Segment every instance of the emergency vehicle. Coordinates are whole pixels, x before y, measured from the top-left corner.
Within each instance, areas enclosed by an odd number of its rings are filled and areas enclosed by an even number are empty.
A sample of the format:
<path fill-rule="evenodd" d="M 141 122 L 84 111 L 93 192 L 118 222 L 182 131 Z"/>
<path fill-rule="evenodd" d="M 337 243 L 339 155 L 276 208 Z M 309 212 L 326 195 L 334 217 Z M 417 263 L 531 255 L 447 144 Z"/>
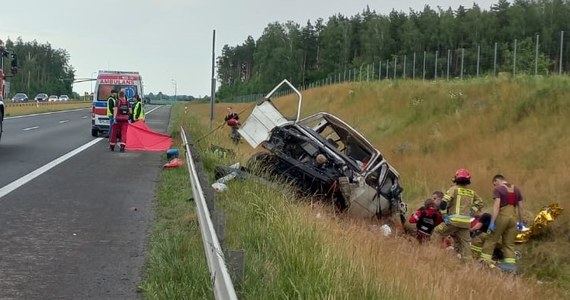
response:
<path fill-rule="evenodd" d="M 138 95 L 142 98 L 143 94 L 142 83 L 142 78 L 139 72 L 125 71 L 115 71 L 99 70 L 97 77 L 93 96 L 92 113 L 92 136 L 97 137 L 101 131 L 101 133 L 109 133 L 109 119 L 107 115 L 107 100 L 113 89 L 118 92 L 123 91 L 128 101 L 132 104 L 135 103 L 134 96 Z"/>

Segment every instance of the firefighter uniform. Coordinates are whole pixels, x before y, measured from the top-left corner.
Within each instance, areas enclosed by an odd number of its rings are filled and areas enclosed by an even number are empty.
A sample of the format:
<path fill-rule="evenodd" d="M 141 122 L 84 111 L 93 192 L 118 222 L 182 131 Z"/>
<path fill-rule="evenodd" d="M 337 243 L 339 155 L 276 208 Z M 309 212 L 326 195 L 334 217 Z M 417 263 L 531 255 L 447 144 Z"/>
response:
<path fill-rule="evenodd" d="M 434 231 L 437 236 L 442 237 L 454 234 L 458 241 L 458 251 L 463 260 L 471 260 L 472 258 L 470 241 L 471 242 L 470 228 L 471 226 L 471 219 L 475 212 L 480 211 L 483 206 L 483 202 L 476 192 L 466 186 L 470 183 L 470 176 L 468 171 L 464 169 L 460 169 L 456 173 L 454 180 L 456 184 L 451 187 L 446 193 L 443 198 L 440 206 L 441 212 L 444 217 L 444 223 L 439 224 Z"/>
<path fill-rule="evenodd" d="M 516 261 L 514 245 L 517 232 L 517 206 L 522 199 L 520 191 L 517 187 L 509 183 L 504 183 L 506 184 L 495 187 L 494 194 L 495 201 L 500 201 L 500 208 L 495 220 L 495 230 L 488 234 L 481 253 L 481 259 L 489 265 L 493 265 L 492 256 L 496 245 L 502 242 L 502 249 L 505 264 L 515 266 Z"/>

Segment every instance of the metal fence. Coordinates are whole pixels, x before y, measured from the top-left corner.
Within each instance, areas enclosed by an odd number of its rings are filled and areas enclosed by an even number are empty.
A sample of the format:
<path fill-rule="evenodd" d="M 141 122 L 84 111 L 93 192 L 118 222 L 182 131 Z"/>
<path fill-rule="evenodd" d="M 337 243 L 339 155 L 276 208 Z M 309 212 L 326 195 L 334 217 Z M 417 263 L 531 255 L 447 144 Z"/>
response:
<path fill-rule="evenodd" d="M 379 80 L 396 80 L 400 79 L 415 80 L 462 80 L 483 77 L 494 77 L 504 73 L 513 76 L 522 74 L 540 76 L 562 75 L 570 72 L 570 63 L 566 62 L 565 58 L 570 50 L 570 39 L 564 40 L 565 32 L 561 31 L 558 41 L 549 41 L 549 43 L 558 43 L 559 45 L 557 53 L 544 53 L 541 47 L 543 42 L 540 35 L 522 40 L 514 39 L 510 43 L 485 45 L 478 45 L 472 48 L 464 48 L 417 52 L 410 51 L 403 54 L 394 54 L 388 58 L 375 60 L 375 62 L 345 69 L 328 75 L 327 77 L 300 87 L 302 89 L 308 89 L 321 86 L 349 82 L 361 82 Z M 262 94 L 235 96 L 230 102 L 250 102 L 262 98 Z M 288 94 L 293 91 L 282 91 L 277 96 Z"/>

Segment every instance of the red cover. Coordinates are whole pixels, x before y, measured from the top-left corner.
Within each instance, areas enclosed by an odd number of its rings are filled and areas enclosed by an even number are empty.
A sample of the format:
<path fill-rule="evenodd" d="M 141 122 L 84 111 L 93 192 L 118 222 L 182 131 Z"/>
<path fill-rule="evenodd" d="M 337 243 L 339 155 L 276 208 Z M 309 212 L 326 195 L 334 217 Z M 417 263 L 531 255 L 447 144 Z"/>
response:
<path fill-rule="evenodd" d="M 148 127 L 144 121 L 137 121 L 128 125 L 126 144 L 126 150 L 153 151 L 165 151 L 171 148 L 173 143 L 172 139 L 169 135 L 160 133 L 153 131 Z"/>

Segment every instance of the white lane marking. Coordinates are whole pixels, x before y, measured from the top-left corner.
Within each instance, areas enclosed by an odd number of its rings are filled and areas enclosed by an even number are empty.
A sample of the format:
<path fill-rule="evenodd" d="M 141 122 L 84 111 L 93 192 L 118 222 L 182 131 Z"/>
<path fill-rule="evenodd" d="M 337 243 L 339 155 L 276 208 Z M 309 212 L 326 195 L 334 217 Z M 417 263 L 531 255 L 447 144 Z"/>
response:
<path fill-rule="evenodd" d="M 83 145 L 76 149 L 69 152 L 58 158 L 57 158 L 43 166 L 1 188 L 0 189 L 0 199 L 6 195 L 22 186 L 32 180 L 38 177 L 44 173 L 67 160 L 76 155 L 95 144 L 104 138 L 97 138 Z"/>
<path fill-rule="evenodd" d="M 85 119 L 89 117 L 90 116 L 83 116 L 82 119 Z"/>
<path fill-rule="evenodd" d="M 77 109 L 61 111 L 50 112 L 40 113 L 25 115 L 16 116 L 6 117 L 5 120 L 21 118 L 38 116 L 45 115 L 47 115 L 59 113 L 74 112 L 74 111 L 91 110 L 91 108 L 80 108 L 82 109 Z"/>
<path fill-rule="evenodd" d="M 61 120 L 60 119 L 59 124 L 63 124 L 69 122 L 69 120 Z"/>
<path fill-rule="evenodd" d="M 162 107 L 163 106 L 158 106 L 154 108 L 147 112 L 146 114 L 149 114 L 158 109 Z"/>
<path fill-rule="evenodd" d="M 40 127 L 38 126 L 32 126 L 34 127 L 30 127 L 22 129 L 23 131 L 27 131 L 37 129 Z"/>

